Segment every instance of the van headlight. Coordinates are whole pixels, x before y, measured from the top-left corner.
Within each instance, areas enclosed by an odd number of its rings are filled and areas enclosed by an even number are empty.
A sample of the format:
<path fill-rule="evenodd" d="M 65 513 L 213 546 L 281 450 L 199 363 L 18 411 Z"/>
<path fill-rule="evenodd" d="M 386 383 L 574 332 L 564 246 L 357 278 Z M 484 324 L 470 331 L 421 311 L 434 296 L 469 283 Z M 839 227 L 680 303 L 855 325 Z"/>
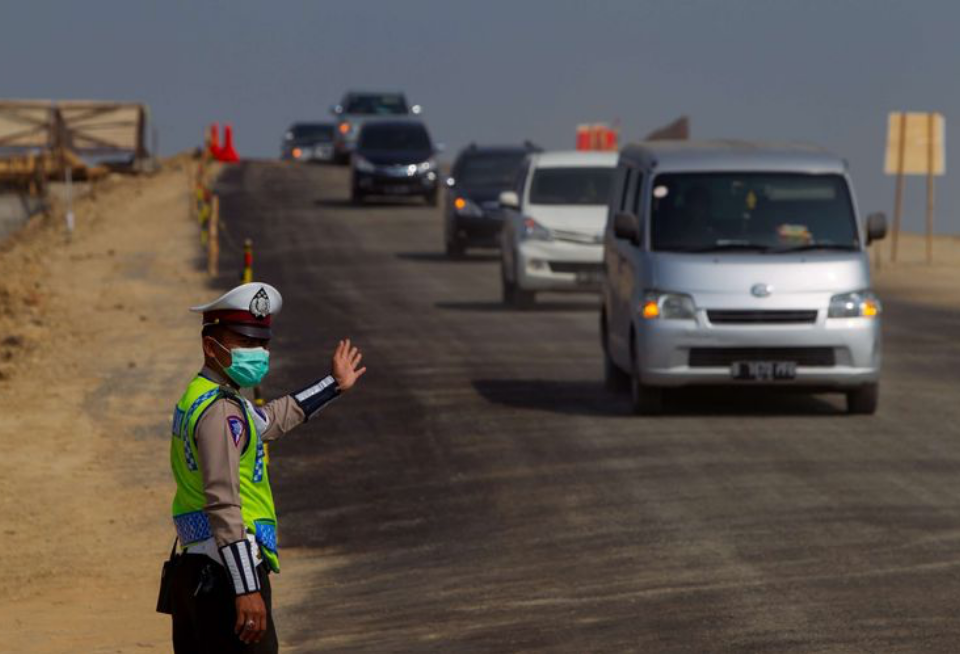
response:
<path fill-rule="evenodd" d="M 645 320 L 662 319 L 693 320 L 696 315 L 696 307 L 692 297 L 686 294 L 649 291 L 644 294 L 644 298 L 641 307 L 641 314 Z"/>
<path fill-rule="evenodd" d="M 828 311 L 828 318 L 849 318 L 864 317 L 871 318 L 879 316 L 882 308 L 879 300 L 872 291 L 865 290 L 835 295 L 831 298 Z"/>

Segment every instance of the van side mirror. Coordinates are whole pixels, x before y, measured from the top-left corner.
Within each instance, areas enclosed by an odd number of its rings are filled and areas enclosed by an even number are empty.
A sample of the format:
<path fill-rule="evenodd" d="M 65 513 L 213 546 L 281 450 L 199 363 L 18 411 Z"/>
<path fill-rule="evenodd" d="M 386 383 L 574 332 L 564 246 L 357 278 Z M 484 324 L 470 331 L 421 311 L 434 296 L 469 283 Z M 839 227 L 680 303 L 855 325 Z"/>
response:
<path fill-rule="evenodd" d="M 886 215 L 882 212 L 875 212 L 867 216 L 866 234 L 867 246 L 874 241 L 882 240 L 887 235 L 887 222 Z"/>
<path fill-rule="evenodd" d="M 614 217 L 614 222 L 613 226 L 614 236 L 619 239 L 627 240 L 636 245 L 640 243 L 640 236 L 637 218 L 632 213 L 624 212 L 617 212 Z"/>
<path fill-rule="evenodd" d="M 514 209 L 519 209 L 520 204 L 518 194 L 514 191 L 502 191 L 499 196 L 499 203 L 502 207 Z"/>

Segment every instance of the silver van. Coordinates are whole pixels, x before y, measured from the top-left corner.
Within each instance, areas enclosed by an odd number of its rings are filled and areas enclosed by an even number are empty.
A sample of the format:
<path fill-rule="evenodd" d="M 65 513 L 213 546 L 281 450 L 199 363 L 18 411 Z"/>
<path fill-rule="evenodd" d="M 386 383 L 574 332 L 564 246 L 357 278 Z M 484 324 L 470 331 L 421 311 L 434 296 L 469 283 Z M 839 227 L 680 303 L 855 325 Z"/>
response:
<path fill-rule="evenodd" d="M 880 302 L 871 290 L 867 244 L 886 235 L 885 215 L 872 213 L 861 226 L 845 162 L 836 156 L 813 147 L 732 142 L 659 142 L 632 144 L 622 149 L 613 182 L 604 239 L 604 270 L 601 329 L 607 387 L 630 390 L 635 413 L 659 413 L 669 389 L 686 386 L 775 385 L 817 392 L 844 392 L 849 413 L 875 413 L 881 360 Z"/>

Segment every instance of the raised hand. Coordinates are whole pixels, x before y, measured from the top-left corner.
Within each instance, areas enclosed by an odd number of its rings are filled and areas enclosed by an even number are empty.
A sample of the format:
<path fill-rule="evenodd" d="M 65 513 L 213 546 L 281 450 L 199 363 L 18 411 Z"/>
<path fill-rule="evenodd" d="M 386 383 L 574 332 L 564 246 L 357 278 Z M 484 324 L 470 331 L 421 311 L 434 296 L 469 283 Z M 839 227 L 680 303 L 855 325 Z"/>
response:
<path fill-rule="evenodd" d="M 339 342 L 332 359 L 332 374 L 342 392 L 349 390 L 366 371 L 366 367 L 358 368 L 362 359 L 362 355 L 358 348 L 352 345 L 350 340 L 346 339 Z"/>

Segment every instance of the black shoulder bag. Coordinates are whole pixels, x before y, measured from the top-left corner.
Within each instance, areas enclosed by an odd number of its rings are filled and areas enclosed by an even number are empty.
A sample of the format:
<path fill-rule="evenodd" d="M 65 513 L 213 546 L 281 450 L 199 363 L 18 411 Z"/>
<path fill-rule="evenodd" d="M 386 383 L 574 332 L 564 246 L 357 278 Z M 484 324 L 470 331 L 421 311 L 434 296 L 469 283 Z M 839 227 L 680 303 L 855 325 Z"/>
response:
<path fill-rule="evenodd" d="M 182 555 L 177 552 L 178 538 L 176 538 L 172 547 L 169 559 L 163 563 L 160 582 L 159 592 L 156 609 L 157 612 L 165 614 L 172 614 L 172 602 L 170 586 L 173 571 Z"/>

